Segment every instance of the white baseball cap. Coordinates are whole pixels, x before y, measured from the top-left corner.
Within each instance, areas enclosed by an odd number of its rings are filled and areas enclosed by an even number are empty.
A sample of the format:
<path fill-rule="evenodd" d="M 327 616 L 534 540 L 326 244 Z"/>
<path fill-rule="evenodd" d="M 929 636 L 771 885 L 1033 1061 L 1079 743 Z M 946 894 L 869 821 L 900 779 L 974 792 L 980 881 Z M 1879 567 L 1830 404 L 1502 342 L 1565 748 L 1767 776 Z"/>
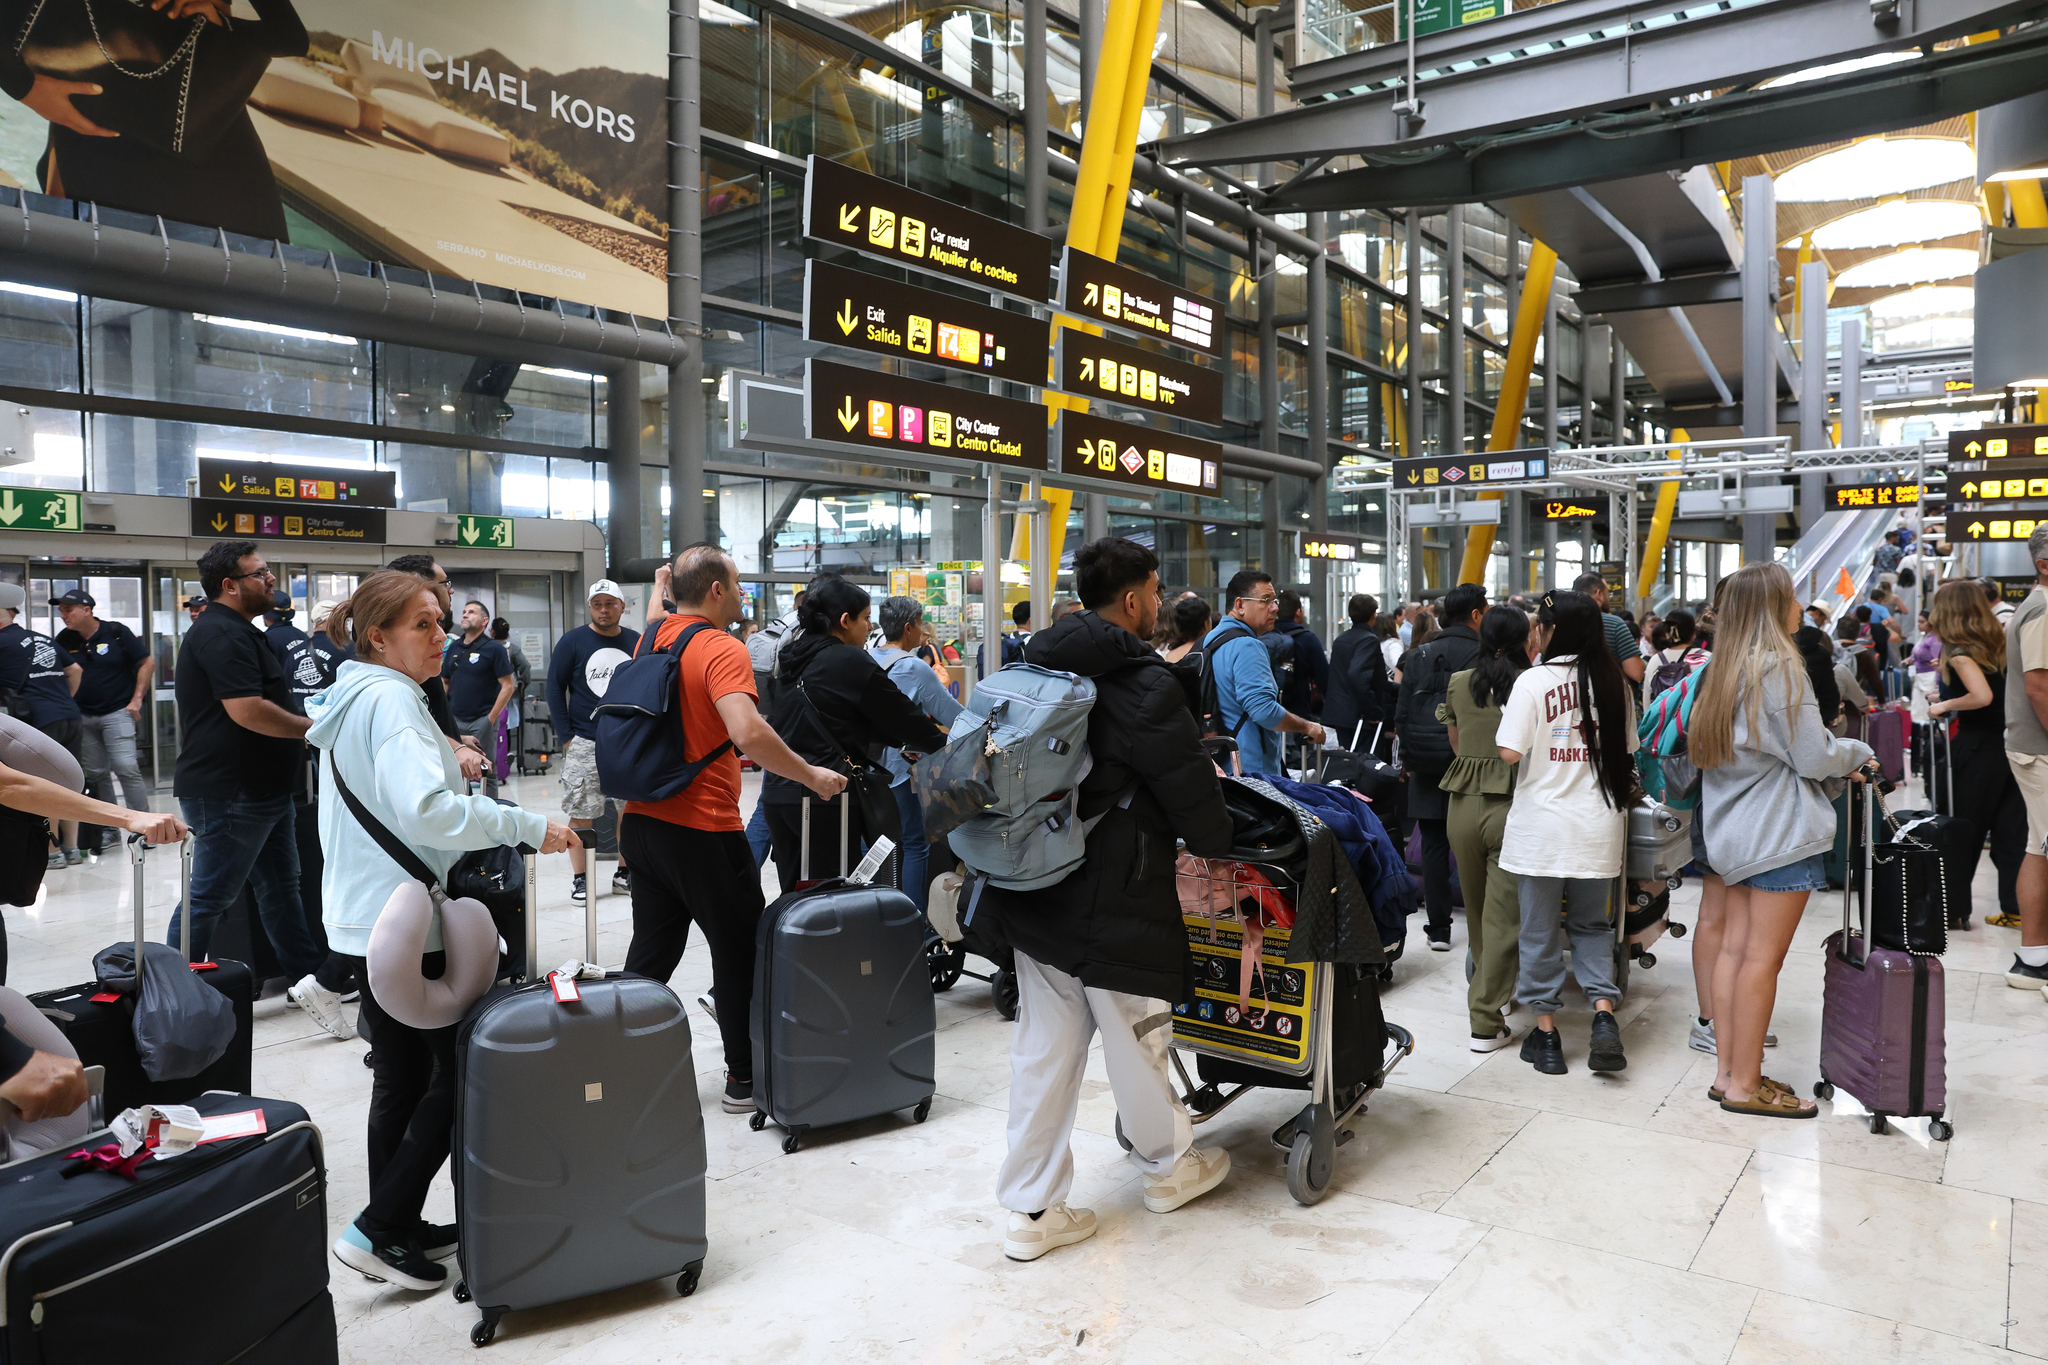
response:
<path fill-rule="evenodd" d="M 600 579 L 591 586 L 587 595 L 587 599 L 593 599 L 600 595 L 608 595 L 624 603 L 624 593 L 617 583 L 609 579 Z"/>

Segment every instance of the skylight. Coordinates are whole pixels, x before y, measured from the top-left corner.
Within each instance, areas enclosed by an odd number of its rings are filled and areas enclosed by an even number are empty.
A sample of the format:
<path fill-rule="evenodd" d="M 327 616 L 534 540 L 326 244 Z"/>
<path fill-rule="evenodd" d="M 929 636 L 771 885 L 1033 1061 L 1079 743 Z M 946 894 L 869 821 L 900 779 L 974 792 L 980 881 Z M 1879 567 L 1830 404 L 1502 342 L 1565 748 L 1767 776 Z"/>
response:
<path fill-rule="evenodd" d="M 1916 247 L 1862 262 L 1841 273 L 1835 281 L 1838 288 L 1900 287 L 1972 275 L 1978 264 L 1978 252 L 1957 248 L 1920 248 Z"/>
<path fill-rule="evenodd" d="M 1982 217 L 1975 203 L 1939 200 L 1906 201 L 1898 200 L 1854 213 L 1826 224 L 1813 232 L 1814 245 L 1824 250 L 1872 248 L 1939 239 L 1978 231 Z"/>
<path fill-rule="evenodd" d="M 1970 313 L 1974 305 L 1974 289 L 1967 287 L 1947 286 L 1943 287 L 1924 286 L 1875 300 L 1870 306 L 1871 317 L 1880 321 L 1899 321 Z"/>
<path fill-rule="evenodd" d="M 1881 53 L 1804 69 L 1764 82 L 1760 88 L 1774 88 L 1828 78 L 1870 68 L 1917 60 L 1920 55 L 1915 51 Z"/>
<path fill-rule="evenodd" d="M 1777 200 L 1789 203 L 1865 199 L 1905 192 L 1975 177 L 1975 156 L 1963 141 L 1931 138 L 1867 139 L 1796 165 L 1776 178 Z"/>

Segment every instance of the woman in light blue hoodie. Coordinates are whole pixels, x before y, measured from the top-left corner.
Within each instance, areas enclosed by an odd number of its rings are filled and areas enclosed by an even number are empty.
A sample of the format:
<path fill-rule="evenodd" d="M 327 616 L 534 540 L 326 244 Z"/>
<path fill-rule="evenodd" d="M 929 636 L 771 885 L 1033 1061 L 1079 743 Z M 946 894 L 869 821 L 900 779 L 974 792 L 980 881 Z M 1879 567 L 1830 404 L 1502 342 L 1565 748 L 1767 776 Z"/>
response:
<path fill-rule="evenodd" d="M 372 929 L 395 888 L 411 878 L 378 845 L 339 797 L 339 783 L 440 877 L 467 851 L 525 843 L 547 853 L 566 850 L 574 839 L 565 824 L 468 793 L 455 756 L 426 708 L 421 683 L 440 672 L 447 589 L 404 572 L 373 573 L 328 619 L 330 637 L 355 649 L 327 691 L 307 699 L 308 741 L 321 751 L 321 789 L 336 796 L 320 803 L 319 834 L 325 860 L 323 920 L 332 952 L 360 959 L 367 953 Z M 370 1203 L 333 1246 L 338 1259 L 370 1278 L 417 1290 L 436 1289 L 447 1277 L 439 1261 L 455 1251 L 454 1227 L 427 1225 L 420 1217 L 430 1182 L 449 1153 L 455 1100 L 454 1027 L 420 1031 L 393 1019 L 374 999 L 367 969 L 358 961 L 362 1015 L 375 1041 L 368 1139 Z M 430 932 L 421 973 L 438 977 L 445 965 L 438 922 Z"/>

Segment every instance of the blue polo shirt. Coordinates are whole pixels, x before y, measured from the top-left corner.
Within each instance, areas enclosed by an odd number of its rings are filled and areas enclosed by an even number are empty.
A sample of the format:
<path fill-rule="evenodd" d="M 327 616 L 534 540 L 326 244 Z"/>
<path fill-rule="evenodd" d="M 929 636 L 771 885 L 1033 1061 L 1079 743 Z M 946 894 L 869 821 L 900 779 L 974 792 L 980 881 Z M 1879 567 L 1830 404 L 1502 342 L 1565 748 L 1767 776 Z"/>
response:
<path fill-rule="evenodd" d="M 83 677 L 75 701 L 85 716 L 102 716 L 124 709 L 133 696 L 137 671 L 141 663 L 150 657 L 148 648 L 128 627 L 116 621 L 102 621 L 94 634 L 79 647 L 68 650 L 68 661 L 81 665 Z"/>
<path fill-rule="evenodd" d="M 39 729 L 81 719 L 81 711 L 69 689 L 64 671 L 70 660 L 50 637 L 28 630 L 17 622 L 0 629 L 0 687 L 19 693 L 31 712 L 29 723 Z"/>
<path fill-rule="evenodd" d="M 450 707 L 458 722 L 467 723 L 486 717 L 496 700 L 501 679 L 512 676 L 514 671 L 508 655 L 500 643 L 481 634 L 474 643 L 453 637 L 445 654 L 441 674 L 448 683 Z"/>

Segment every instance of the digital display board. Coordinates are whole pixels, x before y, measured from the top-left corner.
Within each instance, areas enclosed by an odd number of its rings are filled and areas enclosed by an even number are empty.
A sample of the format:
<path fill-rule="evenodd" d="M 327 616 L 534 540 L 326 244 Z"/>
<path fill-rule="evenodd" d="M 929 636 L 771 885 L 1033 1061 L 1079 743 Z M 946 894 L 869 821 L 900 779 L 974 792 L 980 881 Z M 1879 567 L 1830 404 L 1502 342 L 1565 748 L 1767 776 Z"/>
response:
<path fill-rule="evenodd" d="M 808 236 L 896 263 L 1043 303 L 1050 298 L 1052 242 L 1041 235 L 815 155 L 808 157 L 804 206 L 804 232 Z"/>
<path fill-rule="evenodd" d="M 1220 494 L 1222 450 L 1220 444 L 1090 414 L 1068 411 L 1061 415 L 1061 472 L 1159 490 L 1213 496 Z"/>
<path fill-rule="evenodd" d="M 1831 508 L 1838 510 L 1859 510 L 1889 507 L 1918 505 L 1921 500 L 1921 486 L 1917 482 L 1872 484 L 1849 486 L 1832 486 L 1829 490 Z"/>
<path fill-rule="evenodd" d="M 288 505 L 280 502 L 254 507 L 248 502 L 225 499 L 194 498 L 190 500 L 190 534 L 195 538 L 219 539 L 227 537 L 381 544 L 386 541 L 386 509 L 379 507 L 312 504 Z"/>
<path fill-rule="evenodd" d="M 395 506 L 397 471 L 324 467 L 202 456 L 198 460 L 200 497 L 270 502 L 327 503 L 389 508 Z"/>
<path fill-rule="evenodd" d="M 1955 501 L 1980 503 L 2032 498 L 2048 498 L 2048 461 L 2027 460 L 2011 462 L 1981 470 L 1954 470 L 1949 477 L 1949 497 Z"/>
<path fill-rule="evenodd" d="M 1047 469 L 1048 435 L 1047 409 L 1041 405 L 814 359 L 807 361 L 805 384 L 806 434 L 811 438 L 930 456 L 1040 470 Z"/>
<path fill-rule="evenodd" d="M 1114 340 L 1089 336 L 1071 329 L 1062 329 L 1059 335 L 1058 386 L 1068 394 L 1122 404 L 1213 426 L 1222 422 L 1223 382 L 1221 372 L 1159 355 Z"/>
<path fill-rule="evenodd" d="M 1547 500 L 1541 504 L 1543 520 L 1550 521 L 1590 520 L 1598 516 L 1601 510 L 1592 501 L 1582 501 L 1568 498 Z"/>
<path fill-rule="evenodd" d="M 1061 307 L 1072 314 L 1150 339 L 1165 341 L 1218 357 L 1223 356 L 1226 331 L 1223 304 L 1068 246 L 1061 255 Z"/>
<path fill-rule="evenodd" d="M 922 361 L 1036 386 L 1045 385 L 1050 325 L 1044 320 L 812 260 L 807 263 L 804 318 L 806 339 L 906 359 Z"/>
<path fill-rule="evenodd" d="M 1431 457 L 1398 459 L 1392 462 L 1391 479 L 1396 488 L 1437 488 L 1497 484 L 1547 478 L 1550 451 L 1537 449 L 1468 455 L 1464 457 Z"/>
<path fill-rule="evenodd" d="M 2048 457 L 2048 424 L 2009 424 L 1949 433 L 1949 459 L 1954 460 L 1994 459 L 2019 456 Z"/>

